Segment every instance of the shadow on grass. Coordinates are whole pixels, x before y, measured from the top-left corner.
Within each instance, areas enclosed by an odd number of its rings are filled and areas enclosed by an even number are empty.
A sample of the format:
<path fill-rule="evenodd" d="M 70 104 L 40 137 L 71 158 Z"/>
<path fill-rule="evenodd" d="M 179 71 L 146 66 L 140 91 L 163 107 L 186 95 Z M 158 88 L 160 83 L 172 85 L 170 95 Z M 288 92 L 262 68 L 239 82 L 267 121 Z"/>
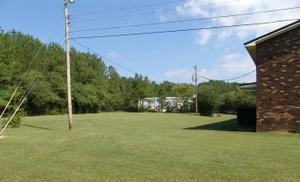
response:
<path fill-rule="evenodd" d="M 26 124 L 22 124 L 22 126 L 33 128 L 37 129 L 48 130 L 53 130 L 48 128 L 37 126 Z"/>
<path fill-rule="evenodd" d="M 255 132 L 255 126 L 240 126 L 237 121 L 236 119 L 230 119 L 232 120 L 228 120 L 220 122 L 216 122 L 208 124 L 206 124 L 198 126 L 185 128 L 183 129 L 192 130 L 209 130 L 226 131 L 236 131 L 251 132 Z"/>

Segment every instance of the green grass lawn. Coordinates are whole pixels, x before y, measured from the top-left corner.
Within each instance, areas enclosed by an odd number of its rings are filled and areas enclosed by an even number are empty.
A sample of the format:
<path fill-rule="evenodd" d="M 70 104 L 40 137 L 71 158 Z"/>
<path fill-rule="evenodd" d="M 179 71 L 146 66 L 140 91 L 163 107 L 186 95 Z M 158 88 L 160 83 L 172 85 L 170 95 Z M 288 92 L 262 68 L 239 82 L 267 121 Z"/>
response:
<path fill-rule="evenodd" d="M 139 113 L 104 113 L 91 115 L 74 115 L 74 131 L 68 132 L 67 127 L 67 116 L 25 117 L 20 129 L 8 129 L 5 138 L 0 140 L 0 181 L 82 181 L 300 181 L 300 135 L 294 134 L 272 133 L 257 133 L 245 131 L 238 131 L 238 127 L 233 120 L 235 116 L 227 115 L 220 117 L 203 117 L 186 114 Z"/>

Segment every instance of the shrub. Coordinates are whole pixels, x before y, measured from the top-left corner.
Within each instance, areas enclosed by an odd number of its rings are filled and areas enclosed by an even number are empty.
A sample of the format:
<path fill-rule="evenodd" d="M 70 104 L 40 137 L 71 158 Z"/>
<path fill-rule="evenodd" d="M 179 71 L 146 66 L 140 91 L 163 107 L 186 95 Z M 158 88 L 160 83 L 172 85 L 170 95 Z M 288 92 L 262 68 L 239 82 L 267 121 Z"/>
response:
<path fill-rule="evenodd" d="M 180 112 L 184 113 L 193 112 L 195 107 L 194 106 L 195 101 L 192 101 L 190 98 L 186 97 L 182 97 L 181 99 L 182 105 L 179 110 Z"/>
<path fill-rule="evenodd" d="M 18 128 L 21 124 L 21 114 L 19 113 L 17 113 L 9 124 L 8 127 L 14 128 Z M 8 117 L 7 119 L 3 119 L 2 122 L 2 126 L 4 127 L 7 123 L 9 119 Z"/>
<path fill-rule="evenodd" d="M 200 85 L 199 98 L 198 103 L 200 114 L 203 115 L 211 116 L 216 113 L 235 113 L 237 108 L 242 108 L 255 107 L 256 101 L 254 93 L 248 90 L 243 90 L 234 84 L 227 84 L 220 82 L 207 82 L 209 83 L 204 83 Z"/>
<path fill-rule="evenodd" d="M 252 95 L 250 91 L 246 90 L 237 90 L 236 95 L 236 107 L 239 108 L 252 108 L 256 107 L 256 99 L 254 95 L 253 94 Z"/>
<path fill-rule="evenodd" d="M 237 109 L 236 103 L 237 105 L 236 98 L 236 93 L 235 91 L 231 91 L 226 93 L 225 93 L 220 96 L 221 98 L 221 103 L 222 103 L 219 109 L 219 112 L 222 113 L 231 113 L 231 114 L 236 112 L 236 107 Z"/>
<path fill-rule="evenodd" d="M 204 92 L 197 98 L 199 98 L 198 103 L 199 111 L 201 115 L 207 116 L 211 116 L 215 113 L 219 111 L 218 110 L 221 104 L 220 99 L 216 93 L 212 92 Z"/>

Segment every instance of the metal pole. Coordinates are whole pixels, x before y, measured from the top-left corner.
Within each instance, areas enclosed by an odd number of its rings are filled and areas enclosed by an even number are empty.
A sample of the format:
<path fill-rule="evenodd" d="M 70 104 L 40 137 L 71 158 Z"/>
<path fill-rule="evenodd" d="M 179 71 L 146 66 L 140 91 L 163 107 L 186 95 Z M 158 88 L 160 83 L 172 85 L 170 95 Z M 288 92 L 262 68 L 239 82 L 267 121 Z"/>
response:
<path fill-rule="evenodd" d="M 69 130 L 73 129 L 72 128 L 72 101 L 71 90 L 71 86 L 70 61 L 70 52 L 69 35 L 69 22 L 68 5 L 69 1 L 67 0 L 65 0 L 64 4 L 65 20 L 65 37 L 66 49 L 67 73 L 67 91 L 68 99 L 67 97 L 68 111 L 68 120 Z"/>

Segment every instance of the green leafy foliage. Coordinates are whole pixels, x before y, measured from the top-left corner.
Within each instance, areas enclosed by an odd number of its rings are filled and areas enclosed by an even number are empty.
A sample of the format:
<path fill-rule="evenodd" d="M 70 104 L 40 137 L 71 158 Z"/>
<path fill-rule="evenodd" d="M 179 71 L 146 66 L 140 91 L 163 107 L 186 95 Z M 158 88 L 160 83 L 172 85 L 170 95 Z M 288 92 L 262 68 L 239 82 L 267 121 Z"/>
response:
<path fill-rule="evenodd" d="M 15 88 L 22 78 L 21 88 L 17 93 L 16 99 L 13 100 L 10 109 L 18 105 L 18 101 L 30 90 L 24 110 L 29 115 L 54 114 L 65 113 L 67 102 L 65 51 L 60 45 L 53 43 L 45 44 L 29 35 L 25 35 L 16 31 L 6 32 L 0 31 L 0 109 L 3 110 Z M 177 97 L 182 103 L 180 107 L 172 106 L 168 107 L 170 112 L 194 112 L 195 102 L 191 99 L 194 94 L 194 86 L 190 84 L 177 83 L 177 84 L 166 81 L 160 84 L 150 81 L 148 77 L 137 74 L 129 78 L 121 77 L 113 66 L 108 66 L 97 56 L 93 54 L 80 52 L 73 48 L 70 53 L 71 57 L 72 94 L 73 108 L 74 113 L 94 113 L 104 111 L 117 111 L 119 110 L 139 112 L 138 101 L 148 97 L 159 97 L 161 101 L 166 97 Z M 210 115 L 216 112 L 235 112 L 236 107 L 251 105 L 256 104 L 252 94 L 238 89 L 236 84 L 230 84 L 222 82 L 207 82 L 199 85 L 199 107 L 201 114 Z"/>
<path fill-rule="evenodd" d="M 17 113 L 13 118 L 8 125 L 8 127 L 13 128 L 19 128 L 20 124 L 21 126 L 21 120 L 22 122 L 21 118 L 21 114 L 19 113 Z M 5 118 L 3 119 L 2 120 L 2 127 L 4 127 L 7 123 L 9 120 L 9 118 Z"/>
<path fill-rule="evenodd" d="M 215 113 L 235 113 L 237 108 L 246 107 L 255 107 L 256 102 L 255 95 L 251 91 L 247 90 L 240 89 L 236 83 L 227 83 L 220 81 L 209 81 L 211 82 L 204 83 L 199 85 L 199 95 L 198 93 L 199 102 L 198 104 L 200 113 L 203 115 L 212 115 Z"/>
<path fill-rule="evenodd" d="M 218 95 L 215 92 L 203 91 L 199 99 L 199 102 L 198 107 L 200 107 L 199 110 L 202 115 L 208 116 L 212 115 L 217 112 L 220 105 L 220 99 Z"/>

